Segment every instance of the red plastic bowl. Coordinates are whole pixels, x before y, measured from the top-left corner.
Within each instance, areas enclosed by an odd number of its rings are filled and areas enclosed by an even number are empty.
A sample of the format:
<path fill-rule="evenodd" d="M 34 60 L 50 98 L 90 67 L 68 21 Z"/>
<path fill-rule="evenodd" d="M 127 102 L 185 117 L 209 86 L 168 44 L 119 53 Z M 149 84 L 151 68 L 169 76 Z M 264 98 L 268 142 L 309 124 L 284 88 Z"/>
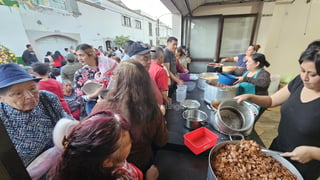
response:
<path fill-rule="evenodd" d="M 184 143 L 193 153 L 197 155 L 212 147 L 216 144 L 218 137 L 218 135 L 217 135 L 205 127 L 202 127 L 183 135 L 185 136 L 184 137 Z"/>

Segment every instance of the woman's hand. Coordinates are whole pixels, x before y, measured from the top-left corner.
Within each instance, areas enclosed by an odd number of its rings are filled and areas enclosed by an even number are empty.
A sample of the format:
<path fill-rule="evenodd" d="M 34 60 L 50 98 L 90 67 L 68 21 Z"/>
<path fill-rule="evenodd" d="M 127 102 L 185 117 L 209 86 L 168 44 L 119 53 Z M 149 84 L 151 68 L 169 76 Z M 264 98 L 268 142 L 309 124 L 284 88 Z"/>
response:
<path fill-rule="evenodd" d="M 240 105 L 241 102 L 249 100 L 251 98 L 252 94 L 242 94 L 244 95 L 240 95 L 233 98 L 237 100 L 237 104 L 238 102 Z"/>
<path fill-rule="evenodd" d="M 306 163 L 313 159 L 312 154 L 313 154 L 312 151 L 317 149 L 316 147 L 308 146 L 297 146 L 292 152 L 288 152 L 281 154 L 281 156 L 286 157 L 290 157 L 291 160 L 297 161 L 301 163 Z"/>
<path fill-rule="evenodd" d="M 89 95 L 88 96 L 89 99 L 93 99 L 98 97 L 100 92 L 101 91 L 105 89 L 106 89 L 106 88 L 105 84 L 101 83 L 103 84 L 100 84 L 100 87 L 96 89 L 97 90 L 93 93 Z"/>
<path fill-rule="evenodd" d="M 239 79 L 232 84 L 236 84 L 240 83 L 244 81 L 244 77 L 241 76 L 237 78 Z"/>

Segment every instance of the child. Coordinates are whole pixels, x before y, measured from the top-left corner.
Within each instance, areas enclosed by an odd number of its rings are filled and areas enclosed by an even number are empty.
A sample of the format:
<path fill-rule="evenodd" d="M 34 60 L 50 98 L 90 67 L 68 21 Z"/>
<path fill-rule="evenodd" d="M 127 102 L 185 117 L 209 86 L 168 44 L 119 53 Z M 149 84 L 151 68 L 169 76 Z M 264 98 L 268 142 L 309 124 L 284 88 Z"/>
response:
<path fill-rule="evenodd" d="M 115 179 L 138 180 L 142 180 L 143 176 L 141 171 L 133 165 L 127 162 L 126 160 L 131 148 L 131 138 L 129 132 L 129 123 L 121 116 L 110 111 L 100 111 L 89 116 L 78 125 L 73 128 L 67 137 L 65 137 L 62 143 L 64 148 L 64 152 L 58 160 L 56 164 L 51 170 L 48 176 L 50 180 L 75 179 Z"/>

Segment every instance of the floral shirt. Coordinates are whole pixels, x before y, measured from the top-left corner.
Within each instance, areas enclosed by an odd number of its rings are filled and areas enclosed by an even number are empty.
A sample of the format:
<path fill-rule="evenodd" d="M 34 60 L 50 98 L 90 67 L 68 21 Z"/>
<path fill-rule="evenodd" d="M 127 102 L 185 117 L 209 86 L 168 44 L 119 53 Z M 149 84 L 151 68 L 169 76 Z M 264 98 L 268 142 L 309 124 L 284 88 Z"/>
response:
<path fill-rule="evenodd" d="M 38 104 L 35 108 L 28 112 L 23 112 L 16 109 L 3 102 L 0 102 L 0 118 L 2 121 L 13 144 L 24 164 L 26 166 L 39 155 L 39 154 L 53 146 L 52 136 L 52 132 L 55 125 L 58 120 L 64 117 L 70 118 L 62 108 L 62 107 L 57 96 L 50 92 L 46 91 L 40 91 L 40 99 Z"/>
<path fill-rule="evenodd" d="M 143 180 L 143 175 L 141 171 L 135 166 L 132 164 L 125 161 L 123 167 L 115 169 L 112 173 L 113 176 L 116 177 L 117 180 Z"/>
<path fill-rule="evenodd" d="M 82 96 L 86 94 L 81 90 L 86 81 L 91 80 L 95 80 L 95 76 L 98 71 L 99 73 L 99 71 L 98 67 L 94 67 L 86 65 L 85 66 L 75 72 L 74 79 L 74 88 L 77 95 L 78 96 Z"/>

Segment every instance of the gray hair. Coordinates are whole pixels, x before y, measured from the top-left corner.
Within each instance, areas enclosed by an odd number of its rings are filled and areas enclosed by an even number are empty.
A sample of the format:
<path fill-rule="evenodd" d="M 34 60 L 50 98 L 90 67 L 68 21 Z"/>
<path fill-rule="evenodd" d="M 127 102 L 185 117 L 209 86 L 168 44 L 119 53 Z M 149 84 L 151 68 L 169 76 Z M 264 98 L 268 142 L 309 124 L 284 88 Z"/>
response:
<path fill-rule="evenodd" d="M 151 60 L 152 59 L 155 60 L 153 59 L 158 59 L 159 57 L 164 56 L 164 52 L 162 48 L 159 46 L 151 48 L 151 53 L 150 51 L 151 56 Z"/>

